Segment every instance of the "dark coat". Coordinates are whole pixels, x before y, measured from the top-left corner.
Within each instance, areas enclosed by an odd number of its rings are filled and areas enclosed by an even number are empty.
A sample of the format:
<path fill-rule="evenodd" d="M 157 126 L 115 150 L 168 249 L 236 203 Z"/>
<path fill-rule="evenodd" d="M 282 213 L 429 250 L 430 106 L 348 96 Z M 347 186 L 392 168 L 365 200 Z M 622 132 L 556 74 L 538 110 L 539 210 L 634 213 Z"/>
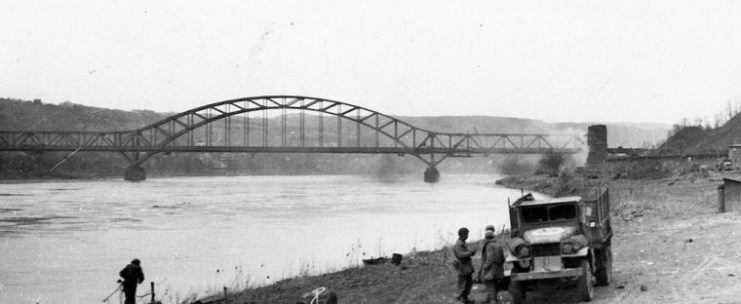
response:
<path fill-rule="evenodd" d="M 120 277 L 124 279 L 124 286 L 136 286 L 136 284 L 141 284 L 144 280 L 144 275 L 141 267 L 139 265 L 133 264 L 129 264 L 123 269 L 119 272 Z"/>
<path fill-rule="evenodd" d="M 504 267 L 505 257 L 502 245 L 495 240 L 493 240 L 488 242 L 483 250 L 485 253 L 482 257 L 482 267 L 481 280 L 498 280 L 504 278 Z"/>
<path fill-rule="evenodd" d="M 476 250 L 469 250 L 465 241 L 459 238 L 453 248 L 454 254 L 457 260 L 458 264 L 457 270 L 459 275 L 466 275 L 473 274 L 474 270 L 471 257 L 475 254 Z"/>

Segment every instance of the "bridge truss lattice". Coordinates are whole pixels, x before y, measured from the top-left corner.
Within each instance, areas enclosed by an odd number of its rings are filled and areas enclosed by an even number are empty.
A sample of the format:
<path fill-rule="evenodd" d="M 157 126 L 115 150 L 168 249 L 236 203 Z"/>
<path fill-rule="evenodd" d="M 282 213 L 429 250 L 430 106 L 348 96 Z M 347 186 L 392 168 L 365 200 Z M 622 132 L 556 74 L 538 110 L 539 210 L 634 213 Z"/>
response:
<path fill-rule="evenodd" d="M 413 155 L 433 167 L 448 157 L 469 157 L 477 155 L 504 154 L 539 154 L 551 151 L 557 153 L 578 153 L 585 145 L 580 135 L 564 134 L 457 133 L 437 132 L 413 126 L 409 123 L 364 107 L 342 102 L 319 98 L 300 96 L 277 95 L 240 98 L 210 104 L 179 113 L 138 129 L 121 131 L 0 131 L 0 151 L 99 151 L 120 152 L 136 166 L 159 153 L 186 152 L 312 153 L 352 153 Z M 269 127 L 277 123 L 281 126 L 277 129 Z"/>

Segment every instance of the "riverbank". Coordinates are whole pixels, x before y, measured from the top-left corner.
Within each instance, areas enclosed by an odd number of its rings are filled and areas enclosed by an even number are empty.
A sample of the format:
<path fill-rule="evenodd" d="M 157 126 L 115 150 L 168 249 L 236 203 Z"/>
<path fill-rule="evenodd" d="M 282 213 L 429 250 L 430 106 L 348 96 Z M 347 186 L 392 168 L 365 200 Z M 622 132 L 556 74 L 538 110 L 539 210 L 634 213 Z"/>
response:
<path fill-rule="evenodd" d="M 573 194 L 592 186 L 606 186 L 610 189 L 612 218 L 615 235 L 613 239 L 614 267 L 613 283 L 608 286 L 596 288 L 594 303 L 734 303 L 741 294 L 741 220 L 738 214 L 716 214 L 716 188 L 720 183 L 720 174 L 711 172 L 709 176 L 683 175 L 654 180 L 608 180 L 604 179 L 584 180 L 573 178 L 538 176 L 523 176 L 504 179 L 500 183 L 508 187 L 528 189 L 556 196 Z M 332 289 L 343 303 L 454 303 L 455 277 L 452 269 L 448 266 L 451 259 L 449 246 L 435 251 L 408 253 L 399 267 L 388 264 L 375 266 L 357 267 L 317 276 L 308 276 L 280 281 L 272 285 L 228 294 L 233 303 L 295 303 L 305 300 L 300 296 L 320 286 Z M 530 295 L 528 303 L 573 303 L 575 298 L 570 289 L 553 289 Z M 223 294 L 202 299 L 200 303 L 222 303 Z M 483 290 L 475 290 L 473 296 L 480 301 L 484 297 Z"/>

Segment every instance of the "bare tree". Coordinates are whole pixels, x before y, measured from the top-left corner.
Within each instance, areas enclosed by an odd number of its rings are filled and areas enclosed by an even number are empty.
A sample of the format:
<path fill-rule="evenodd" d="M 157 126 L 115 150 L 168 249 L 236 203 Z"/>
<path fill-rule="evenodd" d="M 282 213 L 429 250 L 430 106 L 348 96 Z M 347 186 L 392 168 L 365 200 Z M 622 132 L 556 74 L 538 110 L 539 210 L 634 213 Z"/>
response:
<path fill-rule="evenodd" d="M 681 127 L 685 127 L 689 126 L 689 119 L 685 117 L 683 119 L 682 117 L 680 121 L 680 125 Z"/>
<path fill-rule="evenodd" d="M 703 118 L 701 117 L 695 117 L 694 122 L 695 120 L 695 124 L 693 125 L 697 126 L 702 127 L 703 123 Z"/>
<path fill-rule="evenodd" d="M 732 119 L 734 115 L 734 108 L 730 100 L 728 100 L 727 103 L 726 108 L 728 116 L 728 120 Z"/>
<path fill-rule="evenodd" d="M 723 113 L 719 113 L 715 115 L 714 129 L 715 128 L 719 128 L 724 124 L 723 117 Z"/>

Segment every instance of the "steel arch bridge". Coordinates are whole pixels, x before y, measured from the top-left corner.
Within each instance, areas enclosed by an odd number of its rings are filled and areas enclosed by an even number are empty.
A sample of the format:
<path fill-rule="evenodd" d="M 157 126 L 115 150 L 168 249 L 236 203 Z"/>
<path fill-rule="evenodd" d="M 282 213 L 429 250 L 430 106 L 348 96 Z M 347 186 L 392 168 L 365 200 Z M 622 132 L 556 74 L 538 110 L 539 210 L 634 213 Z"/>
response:
<path fill-rule="evenodd" d="M 395 118 L 361 106 L 316 97 L 276 95 L 239 98 L 209 104 L 180 113 L 135 130 L 102 132 L 96 131 L 0 131 L 0 151 L 103 151 L 120 153 L 131 163 L 125 177 L 130 180 L 142 180 L 145 176 L 141 164 L 156 154 L 176 152 L 237 152 L 260 153 L 352 153 L 413 155 L 428 165 L 424 180 L 436 181 L 439 175 L 435 167 L 447 157 L 466 157 L 495 154 L 539 154 L 551 151 L 557 153 L 578 153 L 586 145 L 579 135 L 557 134 L 453 133 L 429 131 Z M 270 122 L 280 124 L 280 135 L 270 135 L 277 130 L 269 128 Z M 277 111 L 278 115 L 268 115 Z"/>

